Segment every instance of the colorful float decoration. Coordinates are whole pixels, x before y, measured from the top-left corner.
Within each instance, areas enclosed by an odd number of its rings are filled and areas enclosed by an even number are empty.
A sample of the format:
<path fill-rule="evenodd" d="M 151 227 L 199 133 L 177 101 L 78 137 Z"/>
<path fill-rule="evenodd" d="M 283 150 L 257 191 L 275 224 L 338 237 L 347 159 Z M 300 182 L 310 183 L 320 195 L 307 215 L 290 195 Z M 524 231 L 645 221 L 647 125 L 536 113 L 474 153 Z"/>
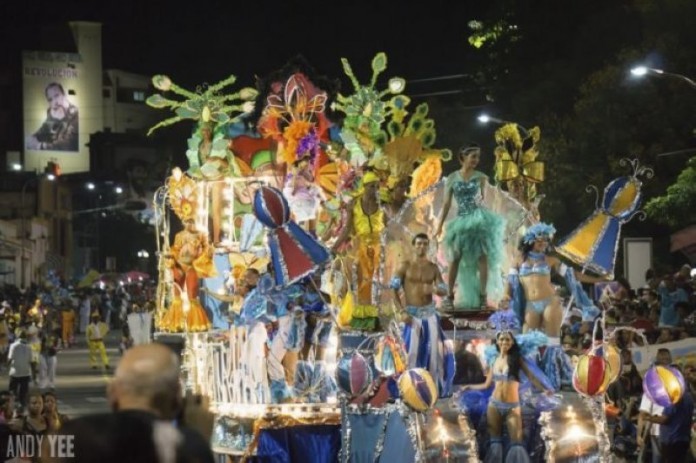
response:
<path fill-rule="evenodd" d="M 387 55 L 379 52 L 371 62 L 372 75 L 367 83 L 360 83 L 347 59 L 340 60 L 353 93 L 339 94 L 336 86 L 299 59 L 258 81 L 258 89 L 232 89 L 236 77 L 190 91 L 177 86 L 167 75 L 152 78 L 158 93 L 147 99 L 149 106 L 172 111 L 174 115 L 152 127 L 150 133 L 176 123 L 193 123 L 186 154 L 189 166 L 175 169 L 155 197 L 159 271 L 157 326 L 160 335 L 185 338 L 183 375 L 188 389 L 210 393 L 217 418 L 213 441 L 214 450 L 239 457 L 264 457 L 281 432 L 289 431 L 287 445 L 309 426 L 322 428 L 310 438 L 322 440 L 325 455 L 306 455 L 303 462 L 390 458 L 394 461 L 423 461 L 426 449 L 443 445 L 442 455 L 449 456 L 447 425 L 438 413 L 439 380 L 426 369 L 410 365 L 388 283 L 399 263 L 410 255 L 412 237 L 420 232 L 432 236 L 430 258 L 440 263 L 433 227 L 446 199 L 442 165 L 453 158 L 450 150 L 437 147 L 435 122 L 426 103 L 411 107 L 404 78 L 392 77 L 383 88 L 379 79 L 387 68 Z M 506 246 L 512 248 L 523 229 L 538 220 L 539 185 L 544 179 L 544 163 L 538 159 L 539 128 L 526 132 L 513 123 L 496 131 L 495 179 L 506 188 L 486 186 L 483 205 L 506 217 Z M 580 266 L 603 275 L 613 273 L 613 246 L 623 223 L 635 214 L 641 196 L 637 174 L 609 184 L 601 208 L 562 244 L 558 252 Z M 617 349 L 612 346 L 581 357 L 571 382 L 581 395 L 597 397 L 620 372 Z M 445 320 L 441 323 L 460 343 L 462 330 L 468 338 L 474 360 L 490 335 L 489 313 L 474 313 Z M 647 387 L 657 397 L 677 398 L 679 380 L 671 370 L 657 371 Z M 466 416 L 454 423 L 469 457 L 476 457 L 475 434 Z M 453 342 L 447 340 L 435 357 L 443 357 L 449 383 L 455 374 Z M 377 191 L 375 212 L 365 212 L 361 200 L 366 191 Z M 380 423 L 369 441 L 361 438 L 356 426 L 368 427 Z M 561 363 L 553 346 L 546 346 L 543 355 Z M 585 243 L 587 235 L 601 230 L 600 243 Z M 526 334 L 536 349 L 542 336 L 535 332 Z M 536 398 L 537 410 L 555 410 L 558 404 L 544 405 Z M 525 351 L 526 361 L 537 375 L 544 376 Z M 169 209 L 180 221 L 170 221 Z M 481 394 L 477 406 L 488 402 Z M 508 325 L 519 329 L 522 320 Z M 345 243 L 336 242 L 345 233 Z"/>

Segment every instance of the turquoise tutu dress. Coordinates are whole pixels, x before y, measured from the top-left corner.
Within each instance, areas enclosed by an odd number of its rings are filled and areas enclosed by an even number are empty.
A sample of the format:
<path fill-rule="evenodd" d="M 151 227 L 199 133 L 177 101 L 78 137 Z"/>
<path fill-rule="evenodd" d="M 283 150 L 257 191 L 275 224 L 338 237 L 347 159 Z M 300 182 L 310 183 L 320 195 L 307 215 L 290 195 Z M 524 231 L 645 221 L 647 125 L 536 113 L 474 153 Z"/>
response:
<path fill-rule="evenodd" d="M 480 296 L 481 292 L 478 265 L 478 260 L 483 253 L 488 257 L 488 275 L 486 292 L 489 297 L 497 298 L 502 294 L 503 284 L 501 267 L 504 250 L 505 218 L 481 206 L 481 180 L 487 176 L 476 170 L 469 180 L 464 181 L 459 170 L 449 175 L 447 179 L 447 193 L 452 192 L 458 206 L 457 215 L 446 224 L 444 242 L 447 259 L 451 262 L 457 258 L 461 258 L 457 279 L 457 300 L 455 305 L 469 309 L 481 308 Z"/>

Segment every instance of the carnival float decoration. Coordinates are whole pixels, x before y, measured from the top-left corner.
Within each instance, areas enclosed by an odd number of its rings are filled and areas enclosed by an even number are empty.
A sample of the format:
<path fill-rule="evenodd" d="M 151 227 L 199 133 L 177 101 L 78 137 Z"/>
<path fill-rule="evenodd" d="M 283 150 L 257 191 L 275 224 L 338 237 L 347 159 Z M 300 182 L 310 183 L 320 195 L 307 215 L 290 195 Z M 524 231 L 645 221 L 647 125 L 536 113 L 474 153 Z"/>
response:
<path fill-rule="evenodd" d="M 487 453 L 485 415 L 490 403 L 490 391 L 451 392 L 491 371 L 491 344 L 501 330 L 511 333 L 522 348 L 525 370 L 549 392 L 572 383 L 580 394 L 597 399 L 619 372 L 617 349 L 603 341 L 581 358 L 574 374 L 567 357 L 553 341 L 559 333 L 521 332 L 525 313 L 508 309 L 503 294 L 490 294 L 484 305 L 442 307 L 442 276 L 432 275 L 426 295 L 431 303 L 399 312 L 393 294 L 404 290 L 403 282 L 392 284 L 400 264 L 414 259 L 413 242 L 416 235 L 429 237 L 427 257 L 441 275 L 447 275 L 448 265 L 434 232 L 447 200 L 448 186 L 442 175 L 453 151 L 438 146 L 436 125 L 426 102 L 413 106 L 402 77 L 383 78 L 389 60 L 380 52 L 372 59 L 370 80 L 361 84 L 347 58 L 340 59 L 351 92 L 339 92 L 336 82 L 318 74 L 301 58 L 257 80 L 257 88 L 234 89 L 235 76 L 188 91 L 161 74 L 152 79 L 157 92 L 146 100 L 149 106 L 174 112 L 149 132 L 188 121 L 193 127 L 185 152 L 188 167 L 175 168 L 154 197 L 159 264 L 156 326 L 159 339 L 184 341 L 182 376 L 187 389 L 210 394 L 216 416 L 213 450 L 239 458 L 297 458 L 307 461 L 477 461 Z M 540 222 L 539 203 L 546 171 L 537 147 L 541 131 L 508 123 L 495 132 L 494 182 L 482 182 L 479 205 L 504 218 L 502 270 L 514 265 L 519 238 L 543 229 L 550 240 L 552 227 Z M 559 254 L 579 268 L 603 276 L 611 276 L 620 226 L 638 212 L 641 185 L 637 177 L 650 171 L 634 164 L 635 174 L 610 183 L 599 209 L 559 246 Z M 522 448 L 533 458 L 547 458 L 559 447 L 551 428 L 560 415 L 561 398 L 535 391 L 525 373 L 520 379 L 520 401 L 525 405 Z M 654 396 L 677 400 L 683 382 L 670 370 L 656 370 L 648 387 Z M 563 274 L 572 288 L 570 306 L 591 307 L 571 269 Z M 445 220 L 458 216 L 454 206 Z"/>

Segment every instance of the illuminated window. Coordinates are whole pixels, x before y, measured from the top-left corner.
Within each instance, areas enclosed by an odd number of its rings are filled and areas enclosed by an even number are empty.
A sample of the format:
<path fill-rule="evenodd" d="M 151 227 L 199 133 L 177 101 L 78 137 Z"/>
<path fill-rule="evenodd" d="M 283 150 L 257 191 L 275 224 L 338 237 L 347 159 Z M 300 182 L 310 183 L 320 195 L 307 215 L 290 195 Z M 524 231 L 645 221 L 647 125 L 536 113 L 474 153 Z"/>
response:
<path fill-rule="evenodd" d="M 133 100 L 136 101 L 141 102 L 145 100 L 145 92 L 141 91 L 134 91 L 133 94 Z"/>

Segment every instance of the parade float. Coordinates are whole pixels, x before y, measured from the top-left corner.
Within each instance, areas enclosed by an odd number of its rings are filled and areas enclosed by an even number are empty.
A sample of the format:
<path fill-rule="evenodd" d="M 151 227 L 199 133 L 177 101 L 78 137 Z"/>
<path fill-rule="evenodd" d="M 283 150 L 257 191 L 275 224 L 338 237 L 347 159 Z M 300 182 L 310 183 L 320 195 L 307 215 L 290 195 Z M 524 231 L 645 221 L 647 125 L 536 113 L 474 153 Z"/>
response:
<path fill-rule="evenodd" d="M 552 461 L 564 454 L 564 441 L 557 424 L 594 418 L 595 430 L 572 438 L 572 445 L 589 435 L 588 447 L 607 459 L 600 396 L 612 378 L 607 344 L 601 339 L 575 369 L 557 343 L 562 315 L 577 305 L 593 323 L 598 313 L 578 282 L 611 277 L 620 225 L 634 215 L 640 204 L 640 170 L 609 185 L 596 212 L 557 247 L 563 261 L 546 253 L 555 229 L 540 222 L 538 188 L 545 178 L 544 165 L 536 148 L 541 131 L 507 123 L 497 131 L 493 176 L 474 170 L 482 153 L 478 146 L 465 146 L 455 154 L 462 167 L 443 179 L 443 164 L 456 156 L 452 151 L 436 147 L 436 129 L 427 104 L 411 105 L 404 78 L 379 79 L 387 68 L 387 55 L 379 52 L 371 63 L 372 74 L 366 84 L 360 81 L 346 58 L 341 61 L 353 93 L 339 94 L 336 82 L 320 75 L 300 58 L 257 81 L 257 88 L 234 89 L 235 77 L 189 91 L 162 75 L 152 78 L 158 92 L 147 99 L 149 106 L 174 112 L 150 131 L 183 122 L 193 125 L 186 155 L 189 165 L 176 167 L 154 197 L 158 262 L 156 339 L 182 347 L 182 379 L 187 389 L 209 395 L 216 418 L 213 451 L 246 461 L 473 461 L 518 446 L 522 455 L 505 461 Z M 478 389 L 468 386 L 485 381 L 484 371 L 493 371 L 501 335 L 520 347 L 519 402 L 511 412 L 520 418 L 507 430 L 487 423 L 498 380 Z M 527 300 L 529 271 L 548 275 L 552 269 L 566 278 L 571 300 Z M 573 392 L 579 410 L 560 408 L 559 388 L 571 385 L 586 399 L 587 409 Z M 519 243 L 531 249 L 539 241 L 547 244 L 524 255 L 537 261 L 530 266 L 520 263 Z M 420 274 L 419 262 L 426 262 L 432 272 Z M 427 283 L 413 290 L 413 277 Z M 673 372 L 657 372 L 655 383 Z"/>

